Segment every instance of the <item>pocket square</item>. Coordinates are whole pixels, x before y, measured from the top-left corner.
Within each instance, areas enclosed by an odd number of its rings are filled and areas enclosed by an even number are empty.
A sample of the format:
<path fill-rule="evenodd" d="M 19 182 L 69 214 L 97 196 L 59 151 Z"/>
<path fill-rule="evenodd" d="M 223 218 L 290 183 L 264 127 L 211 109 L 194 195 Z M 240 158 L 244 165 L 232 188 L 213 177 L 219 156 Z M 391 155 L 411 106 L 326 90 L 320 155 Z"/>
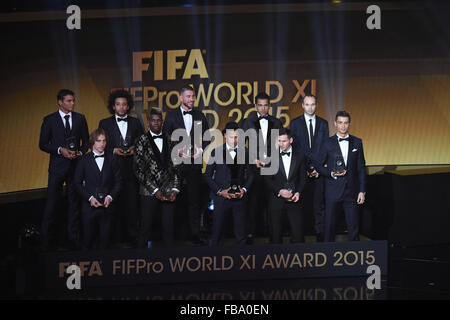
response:
<path fill-rule="evenodd" d="M 358 150 L 359 149 L 353 149 L 352 152 L 354 152 Z"/>

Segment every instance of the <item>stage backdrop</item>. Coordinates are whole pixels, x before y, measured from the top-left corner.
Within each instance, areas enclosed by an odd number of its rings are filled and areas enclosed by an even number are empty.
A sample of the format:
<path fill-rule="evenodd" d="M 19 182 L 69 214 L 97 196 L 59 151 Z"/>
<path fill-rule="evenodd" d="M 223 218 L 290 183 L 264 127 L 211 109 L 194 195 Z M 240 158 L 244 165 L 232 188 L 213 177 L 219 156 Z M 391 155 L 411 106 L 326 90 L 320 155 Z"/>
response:
<path fill-rule="evenodd" d="M 448 19 L 443 19 L 450 10 L 382 4 L 382 30 L 368 30 L 366 26 L 366 4 L 325 4 L 293 5 L 228 6 L 177 8 L 81 10 L 81 30 L 67 30 L 65 12 L 0 14 L 2 49 L 1 87 L 0 148 L 4 154 L 0 159 L 0 193 L 19 191 L 46 187 L 49 155 L 38 149 L 40 127 L 44 116 L 57 110 L 56 93 L 61 88 L 71 88 L 76 94 L 76 110 L 86 115 L 90 132 L 97 127 L 99 120 L 108 116 L 106 105 L 109 92 L 115 88 L 127 88 L 136 98 L 135 116 L 142 120 L 144 112 L 155 105 L 167 112 L 178 107 L 177 90 L 186 83 L 192 85 L 197 91 L 196 106 L 205 113 L 211 127 L 222 129 L 228 120 L 241 122 L 253 111 L 254 96 L 261 90 L 271 94 L 272 114 L 280 118 L 285 126 L 289 128 L 290 121 L 302 114 L 301 98 L 306 92 L 318 95 L 318 115 L 327 119 L 330 125 L 330 134 L 334 134 L 334 116 L 337 110 L 346 109 L 352 116 L 351 133 L 363 139 L 367 165 L 407 165 L 448 164 L 450 157 L 450 84 Z"/>

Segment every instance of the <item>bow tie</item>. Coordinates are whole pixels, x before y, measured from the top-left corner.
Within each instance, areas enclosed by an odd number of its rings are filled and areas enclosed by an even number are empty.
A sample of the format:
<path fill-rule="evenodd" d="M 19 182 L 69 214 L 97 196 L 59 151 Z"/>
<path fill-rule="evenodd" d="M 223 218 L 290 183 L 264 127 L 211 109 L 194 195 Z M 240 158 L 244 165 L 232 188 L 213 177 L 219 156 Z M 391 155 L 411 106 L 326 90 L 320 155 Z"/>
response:
<path fill-rule="evenodd" d="M 233 151 L 237 153 L 237 147 L 235 148 L 229 148 L 228 151 L 231 152 Z"/>
<path fill-rule="evenodd" d="M 282 151 L 281 153 L 281 157 L 282 156 L 286 155 L 290 157 L 290 153 L 292 152 L 286 152 Z"/>
<path fill-rule="evenodd" d="M 188 111 L 183 111 L 183 116 L 187 114 L 191 115 L 192 117 L 192 110 Z"/>
<path fill-rule="evenodd" d="M 162 134 L 160 135 L 155 135 L 151 137 L 154 139 L 159 139 L 157 138 L 163 139 L 163 135 Z"/>
<path fill-rule="evenodd" d="M 345 141 L 349 141 L 349 137 L 345 138 L 338 138 L 338 142 Z"/>
<path fill-rule="evenodd" d="M 123 121 L 127 122 L 128 120 L 128 118 L 117 118 L 117 122 Z"/>
<path fill-rule="evenodd" d="M 264 119 L 267 120 L 268 120 L 268 115 L 264 115 L 266 116 L 259 116 L 258 119 L 259 121 Z"/>
<path fill-rule="evenodd" d="M 101 157 L 105 158 L 104 157 L 104 154 L 100 155 L 94 155 L 94 159 Z"/>

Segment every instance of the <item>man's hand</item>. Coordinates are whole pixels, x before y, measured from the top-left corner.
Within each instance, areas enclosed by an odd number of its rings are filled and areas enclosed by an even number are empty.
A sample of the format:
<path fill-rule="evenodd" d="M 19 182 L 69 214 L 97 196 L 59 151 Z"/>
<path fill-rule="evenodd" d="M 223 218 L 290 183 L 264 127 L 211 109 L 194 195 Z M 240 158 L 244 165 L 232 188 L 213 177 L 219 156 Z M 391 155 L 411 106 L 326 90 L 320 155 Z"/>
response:
<path fill-rule="evenodd" d="M 317 179 L 319 177 L 319 173 L 315 170 L 313 172 L 309 173 L 309 172 L 307 173 L 308 177 L 315 178 Z"/>
<path fill-rule="evenodd" d="M 70 160 L 72 160 L 79 156 L 75 151 L 70 151 L 69 149 L 62 147 L 60 147 L 60 151 L 61 155 L 62 155 L 66 158 Z"/>
<path fill-rule="evenodd" d="M 133 155 L 135 150 L 135 146 L 131 146 L 127 151 L 126 155 L 128 156 L 132 156 Z"/>
<path fill-rule="evenodd" d="M 193 156 L 194 159 L 196 159 L 202 155 L 202 153 L 201 149 L 196 146 L 198 145 L 194 145 L 195 150 L 195 154 Z"/>
<path fill-rule="evenodd" d="M 339 173 L 333 172 L 333 176 L 336 177 L 340 177 L 345 175 L 347 171 L 345 169 L 344 171 Z"/>
<path fill-rule="evenodd" d="M 126 156 L 130 156 L 129 155 L 128 151 L 127 153 L 123 152 L 124 151 L 120 148 L 114 148 L 113 153 L 113 154 L 124 157 Z M 134 152 L 134 147 L 132 147 L 133 149 L 133 154 Z"/>
<path fill-rule="evenodd" d="M 177 191 L 173 191 L 170 198 L 169 199 L 170 202 L 174 202 L 176 199 L 178 193 Z"/>
<path fill-rule="evenodd" d="M 365 194 L 364 192 L 360 192 L 358 195 L 357 202 L 359 204 L 363 204 L 365 201 Z"/>
<path fill-rule="evenodd" d="M 245 190 L 240 187 L 239 188 L 239 193 L 236 194 L 236 198 L 241 199 L 244 195 L 245 194 Z"/>
<path fill-rule="evenodd" d="M 220 195 L 226 199 L 232 199 L 232 196 L 227 192 L 230 190 L 230 186 L 229 188 L 225 189 L 220 192 Z"/>
<path fill-rule="evenodd" d="M 155 196 L 158 200 L 163 201 L 167 200 L 166 199 L 163 195 L 161 191 L 159 189 L 157 192 L 156 190 Z"/>
<path fill-rule="evenodd" d="M 104 206 L 94 197 L 92 197 L 90 201 L 91 206 L 96 208 L 99 207 Z"/>
<path fill-rule="evenodd" d="M 106 208 L 108 208 L 112 201 L 110 196 L 108 196 L 105 198 L 104 205 L 102 205 Z"/>
<path fill-rule="evenodd" d="M 263 162 L 259 160 L 255 160 L 255 165 L 256 163 L 257 168 L 261 168 L 265 167 L 266 164 Z"/>
<path fill-rule="evenodd" d="M 296 192 L 292 198 L 293 203 L 294 202 L 298 202 L 300 197 L 300 193 L 298 192 Z"/>
<path fill-rule="evenodd" d="M 283 198 L 288 199 L 292 197 L 293 195 L 291 194 L 293 193 L 285 189 L 281 189 L 279 192 L 279 193 Z"/>

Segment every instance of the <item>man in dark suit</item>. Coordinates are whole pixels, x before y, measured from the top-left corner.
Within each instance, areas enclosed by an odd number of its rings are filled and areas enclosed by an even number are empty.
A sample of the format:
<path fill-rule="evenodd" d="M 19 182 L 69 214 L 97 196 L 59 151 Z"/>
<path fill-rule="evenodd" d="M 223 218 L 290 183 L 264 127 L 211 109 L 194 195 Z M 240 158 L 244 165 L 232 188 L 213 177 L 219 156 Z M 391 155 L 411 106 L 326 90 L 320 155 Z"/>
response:
<path fill-rule="evenodd" d="M 212 235 L 210 241 L 210 246 L 216 246 L 221 244 L 222 237 L 223 225 L 227 211 L 231 209 L 233 213 L 234 229 L 237 244 L 241 245 L 246 243 L 245 230 L 245 220 L 247 197 L 246 195 L 249 191 L 253 183 L 254 175 L 254 167 L 248 163 L 249 158 L 248 153 L 244 143 L 238 145 L 239 132 L 237 123 L 233 122 L 228 122 L 223 132 L 226 143 L 211 152 L 211 157 L 205 171 L 204 177 L 211 190 L 211 197 L 214 202 L 214 207 L 212 231 Z"/>
<path fill-rule="evenodd" d="M 57 93 L 57 101 L 59 106 L 59 110 L 45 117 L 42 124 L 40 134 L 39 145 L 40 149 L 50 154 L 47 199 L 42 222 L 42 246 L 44 250 L 47 250 L 55 245 L 55 232 L 58 228 L 55 225 L 57 205 L 61 197 L 62 187 L 65 181 L 67 187 L 68 207 L 67 237 L 71 248 L 74 249 L 78 247 L 80 234 L 79 225 L 79 198 L 76 192 L 73 182 L 73 177 L 77 161 L 79 156 L 86 153 L 88 149 L 88 141 L 89 135 L 87 123 L 84 115 L 74 112 L 75 102 L 74 94 L 71 90 L 63 89 Z"/>
<path fill-rule="evenodd" d="M 172 137 L 173 132 L 180 135 L 178 142 L 189 141 L 184 148 L 178 150 L 180 157 L 184 158 L 186 162 L 179 165 L 178 170 L 182 185 L 183 200 L 178 203 L 186 209 L 187 207 L 192 245 L 201 245 L 205 243 L 200 237 L 200 226 L 201 204 L 200 204 L 202 168 L 202 153 L 209 143 L 202 139 L 204 134 L 209 128 L 206 118 L 202 112 L 194 109 L 195 97 L 194 91 L 189 85 L 181 88 L 179 98 L 181 102 L 181 106 L 167 114 L 165 120 L 163 128 L 163 134 Z"/>
<path fill-rule="evenodd" d="M 94 248 L 94 242 L 98 234 L 99 238 L 98 249 L 105 249 L 109 247 L 112 230 L 112 225 L 114 206 L 114 200 L 118 198 L 122 183 L 122 179 L 119 166 L 116 160 L 111 153 L 105 153 L 105 148 L 107 144 L 107 133 L 102 129 L 96 129 L 91 134 L 89 140 L 92 151 L 82 156 L 82 157 L 77 165 L 74 180 L 75 186 L 82 200 L 82 218 L 84 234 L 83 245 L 83 249 L 90 249 Z"/>
<path fill-rule="evenodd" d="M 303 98 L 302 107 L 304 110 L 304 114 L 292 120 L 290 126 L 293 138 L 293 143 L 294 147 L 306 155 L 307 169 L 307 173 L 308 177 L 305 188 L 305 192 L 308 196 L 304 197 L 304 209 L 311 208 L 312 210 L 311 216 L 314 216 L 314 226 L 316 234 L 316 238 L 318 242 L 323 241 L 324 227 L 323 222 L 325 209 L 324 196 L 324 177 L 314 168 L 312 159 L 320 153 L 329 136 L 329 131 L 328 122 L 324 119 L 316 115 L 317 99 L 314 95 L 308 95 Z"/>
<path fill-rule="evenodd" d="M 278 143 L 280 149 L 279 168 L 277 173 L 266 177 L 268 187 L 270 188 L 269 207 L 272 223 L 272 242 L 277 244 L 282 242 L 283 228 L 283 215 L 286 211 L 289 222 L 291 233 L 291 243 L 304 242 L 303 217 L 301 205 L 299 200 L 304 198 L 302 193 L 304 188 L 307 176 L 306 175 L 305 156 L 297 149 L 292 146 L 293 139 L 289 129 L 282 128 L 279 132 Z"/>
<path fill-rule="evenodd" d="M 106 147 L 106 152 L 114 155 L 119 164 L 124 183 L 121 193 L 115 203 L 117 207 L 115 214 L 114 224 L 115 236 L 114 242 L 119 243 L 126 248 L 135 245 L 137 236 L 138 188 L 138 183 L 133 171 L 133 156 L 135 148 L 134 144 L 137 138 L 144 134 L 143 126 L 139 120 L 129 115 L 134 105 L 133 96 L 125 90 L 117 90 L 110 93 L 108 101 L 108 109 L 112 116 L 99 122 L 99 127 L 105 130 L 108 136 L 108 143 Z"/>
<path fill-rule="evenodd" d="M 364 204 L 366 189 L 366 171 L 362 140 L 348 133 L 351 119 L 349 114 L 345 111 L 338 111 L 335 118 L 336 135 L 331 136 L 324 145 L 316 163 L 318 171 L 326 178 L 325 187 L 325 217 L 324 222 L 325 226 L 324 241 L 329 242 L 335 240 L 336 221 L 340 210 L 344 210 L 347 226 L 349 241 L 359 241 L 359 224 L 358 205 Z M 327 167 L 322 166 L 323 163 L 326 163 Z"/>
<path fill-rule="evenodd" d="M 175 201 L 179 192 L 180 181 L 172 160 L 172 151 L 175 143 L 171 141 L 169 136 L 162 134 L 162 127 L 163 123 L 162 114 L 162 110 L 157 108 L 152 108 L 148 115 L 149 126 L 150 130 L 137 139 L 134 157 L 134 170 L 140 185 L 141 213 L 141 222 L 138 240 L 138 248 L 146 248 L 151 235 L 153 220 L 157 214 L 161 213 L 163 239 L 166 247 L 173 247 L 174 239 L 174 225 Z"/>
<path fill-rule="evenodd" d="M 265 162 L 264 156 L 270 157 L 271 153 L 271 129 L 280 129 L 283 127 L 280 120 L 268 114 L 270 107 L 270 98 L 266 93 L 262 92 L 255 97 L 255 108 L 257 112 L 245 119 L 242 126 L 244 131 L 251 129 L 256 130 L 258 139 L 256 147 L 257 159 L 259 162 Z M 258 168 L 255 175 L 254 185 L 249 195 L 249 207 L 246 230 L 247 236 L 247 241 L 249 244 L 253 243 L 253 239 L 260 221 L 263 228 L 270 233 L 269 220 L 267 209 L 267 198 L 266 196 L 268 192 L 266 187 L 264 178 L 261 174 L 260 168 Z M 265 154 L 260 158 L 260 151 Z"/>

